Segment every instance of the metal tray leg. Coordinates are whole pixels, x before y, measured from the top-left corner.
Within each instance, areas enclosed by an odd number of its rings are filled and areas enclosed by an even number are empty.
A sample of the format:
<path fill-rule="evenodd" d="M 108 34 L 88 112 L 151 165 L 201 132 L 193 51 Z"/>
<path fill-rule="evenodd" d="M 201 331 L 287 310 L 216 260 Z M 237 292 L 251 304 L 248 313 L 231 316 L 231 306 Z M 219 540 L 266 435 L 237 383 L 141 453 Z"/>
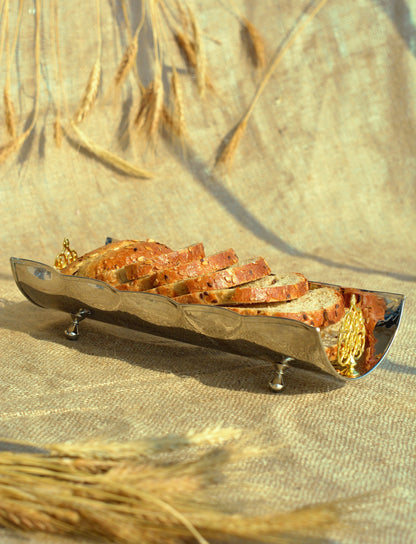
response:
<path fill-rule="evenodd" d="M 81 308 L 76 314 L 71 314 L 72 321 L 71 324 L 65 332 L 66 337 L 71 340 L 78 340 L 79 336 L 79 323 L 90 315 L 91 315 L 91 310 Z"/>
<path fill-rule="evenodd" d="M 282 391 L 285 385 L 284 383 L 283 376 L 285 370 L 289 365 L 290 362 L 294 360 L 292 357 L 285 357 L 282 361 L 274 363 L 275 369 L 276 369 L 276 373 L 273 379 L 269 384 L 270 389 L 275 392 L 279 392 Z"/>

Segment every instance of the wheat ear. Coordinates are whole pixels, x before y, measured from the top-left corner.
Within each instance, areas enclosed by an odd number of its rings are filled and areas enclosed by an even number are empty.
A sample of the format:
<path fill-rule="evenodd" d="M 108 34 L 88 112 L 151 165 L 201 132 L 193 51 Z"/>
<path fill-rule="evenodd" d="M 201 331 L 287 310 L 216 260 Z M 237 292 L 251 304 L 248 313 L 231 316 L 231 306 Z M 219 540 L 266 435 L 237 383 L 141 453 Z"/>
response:
<path fill-rule="evenodd" d="M 153 178 L 153 173 L 144 169 L 139 168 L 115 154 L 105 149 L 89 139 L 79 128 L 74 121 L 70 121 L 70 126 L 79 141 L 79 144 L 92 154 L 105 163 L 130 176 L 141 178 Z"/>
<path fill-rule="evenodd" d="M 0 147 L 0 164 L 4 163 L 7 159 L 12 154 L 19 149 L 26 139 L 30 132 L 26 131 L 18 137 L 12 140 L 6 144 Z"/>
<path fill-rule="evenodd" d="M 125 4 L 123 1 L 122 5 L 124 14 L 128 28 L 129 40 L 130 42 L 121 60 L 117 70 L 114 82 L 116 88 L 120 87 L 124 82 L 133 67 L 134 68 L 138 50 L 138 37 L 144 23 L 145 17 L 145 4 L 143 1 L 141 18 L 135 33 L 133 37 L 131 37 L 131 33 L 129 29 L 129 20 Z"/>
<path fill-rule="evenodd" d="M 301 24 L 291 38 L 282 49 L 277 50 L 272 61 L 269 66 L 246 112 L 237 125 L 232 137 L 219 153 L 216 162 L 216 166 L 225 166 L 230 167 L 233 162 L 237 148 L 245 130 L 249 119 L 262 93 L 275 69 L 281 61 L 287 51 L 308 24 L 326 4 L 327 0 L 321 0 L 311 12 L 302 25 Z"/>
<path fill-rule="evenodd" d="M 97 0 L 97 18 L 98 40 L 98 51 L 97 58 L 90 73 L 89 78 L 77 111 L 74 117 L 74 121 L 79 124 L 81 123 L 91 110 L 96 100 L 101 76 L 101 61 L 102 37 L 101 30 L 100 7 L 100 0 Z"/>
<path fill-rule="evenodd" d="M 101 61 L 98 57 L 92 69 L 82 98 L 77 111 L 75 115 L 74 120 L 77 124 L 81 123 L 88 114 L 93 106 L 95 102 L 97 96 L 101 73 Z"/>
<path fill-rule="evenodd" d="M 264 68 L 266 64 L 265 49 L 264 43 L 263 39 L 255 25 L 244 16 L 241 20 L 243 35 L 243 41 L 246 45 L 249 57 L 255 67 L 260 69 Z"/>
<path fill-rule="evenodd" d="M 136 58 L 138 50 L 138 43 L 136 34 L 126 49 L 118 67 L 114 80 L 115 88 L 119 87 L 123 84 L 131 70 Z"/>
<path fill-rule="evenodd" d="M 188 66 L 192 68 L 197 75 L 198 69 L 198 61 L 196 52 L 195 43 L 184 33 L 177 29 L 174 33 L 174 37 L 179 49 L 182 53 Z M 206 68 L 204 68 L 205 75 L 204 76 L 204 86 L 210 90 L 214 90 L 214 87 L 207 73 Z"/>

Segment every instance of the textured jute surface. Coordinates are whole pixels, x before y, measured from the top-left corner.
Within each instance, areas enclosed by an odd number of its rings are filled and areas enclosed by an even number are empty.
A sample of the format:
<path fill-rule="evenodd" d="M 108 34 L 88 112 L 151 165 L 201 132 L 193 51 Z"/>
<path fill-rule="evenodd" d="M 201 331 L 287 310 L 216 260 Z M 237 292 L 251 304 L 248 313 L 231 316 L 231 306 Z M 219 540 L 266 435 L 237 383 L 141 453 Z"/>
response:
<path fill-rule="evenodd" d="M 0 436 L 38 444 L 95 438 L 124 440 L 223 425 L 239 427 L 266 448 L 279 447 L 275 455 L 250 460 L 221 491 L 223 503 L 236 512 L 286 510 L 324 501 L 346 501 L 344 525 L 327 536 L 338 543 L 411 543 L 416 541 L 415 397 L 416 269 L 415 237 L 416 223 L 416 4 L 408 0 L 330 0 L 296 41 L 273 74 L 252 115 L 228 176 L 212 172 L 218 146 L 246 109 L 261 77 L 252 67 L 242 47 L 239 23 L 227 3 L 199 1 L 196 5 L 215 92 L 201 101 L 190 75 L 183 79 L 189 142 L 185 158 L 178 148 L 160 140 L 155 151 L 126 145 L 120 120 L 137 97 L 135 80 L 131 76 L 115 106 L 106 93 L 126 44 L 126 31 L 119 2 L 102 2 L 103 71 L 98 103 L 81 127 L 91 140 L 156 173 L 153 180 L 133 179 L 110 169 L 66 139 L 58 150 L 53 137 L 57 88 L 50 2 L 42 2 L 41 67 L 39 116 L 31 137 L 1 166 L 0 199 L 2 226 L 0 234 Z M 70 344 L 63 336 L 69 316 L 33 306 L 19 293 L 10 272 L 10 255 L 52 263 L 66 235 L 80 254 L 102 244 L 106 237 L 155 239 L 177 248 L 202 240 L 208 253 L 233 246 L 242 259 L 263 254 L 275 271 L 300 271 L 313 280 L 405 294 L 407 298 L 401 328 L 385 362 L 369 377 L 339 389 L 333 381 L 304 370 L 288 371 L 286 391 L 277 397 L 266 390 L 273 369 L 258 361 L 177 343 L 94 322 L 83 322 L 80 342 Z M 59 27 L 64 89 L 71 112 L 75 111 L 96 57 L 97 43 L 95 2 L 59 2 Z M 35 3 L 25 1 L 17 50 L 12 60 L 11 90 L 18 116 L 18 134 L 30 124 L 35 94 Z M 303 1 L 235 1 L 235 6 L 261 30 L 269 58 L 288 37 L 310 3 Z M 140 43 L 138 64 L 146 85 L 150 80 L 151 36 L 144 34 Z M 10 2 L 10 42 L 16 25 L 17 2 Z M 16 535 L 0 530 L 0 541 L 8 544 L 21 542 Z M 3 53 L 0 71 L 3 86 L 7 67 Z M 7 139 L 4 121 L 0 125 L 2 145 Z M 136 6 L 131 17 L 135 28 L 139 19 Z M 45 538 L 30 537 L 30 542 L 46 542 Z"/>

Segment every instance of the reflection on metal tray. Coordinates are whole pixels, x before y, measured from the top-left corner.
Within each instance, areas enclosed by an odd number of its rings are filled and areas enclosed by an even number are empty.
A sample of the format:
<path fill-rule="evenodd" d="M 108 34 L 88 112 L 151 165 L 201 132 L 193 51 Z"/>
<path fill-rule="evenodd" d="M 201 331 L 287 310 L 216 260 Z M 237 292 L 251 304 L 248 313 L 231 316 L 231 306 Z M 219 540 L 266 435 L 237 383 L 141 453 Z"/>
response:
<path fill-rule="evenodd" d="M 267 361 L 275 365 L 277 373 L 269 385 L 275 391 L 283 389 L 283 373 L 286 367 L 306 366 L 311 369 L 322 371 L 344 382 L 355 379 L 340 375 L 328 359 L 317 328 L 291 319 L 265 316 L 244 316 L 227 309 L 216 306 L 180 304 L 166 297 L 152 293 L 119 291 L 102 281 L 62 274 L 50 266 L 34 261 L 11 257 L 11 266 L 17 286 L 30 301 L 41 307 L 60 310 L 71 314 L 72 322 L 66 334 L 69 339 L 78 339 L 79 322 L 86 317 L 183 342 Z M 380 321 L 375 327 L 376 351 L 381 356 L 370 371 L 380 364 L 391 346 L 399 325 L 405 297 L 403 295 L 384 292 L 373 292 L 385 300 L 387 307 L 384 321 Z M 366 370 L 356 377 L 361 377 L 370 373 Z"/>

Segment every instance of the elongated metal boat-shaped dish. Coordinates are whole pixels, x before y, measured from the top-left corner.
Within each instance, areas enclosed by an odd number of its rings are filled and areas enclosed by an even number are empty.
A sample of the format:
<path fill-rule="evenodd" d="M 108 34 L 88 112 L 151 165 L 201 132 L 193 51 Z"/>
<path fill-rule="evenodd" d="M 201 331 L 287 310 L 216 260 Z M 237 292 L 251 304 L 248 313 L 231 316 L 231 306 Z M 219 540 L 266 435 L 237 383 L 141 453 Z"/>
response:
<path fill-rule="evenodd" d="M 195 345 L 254 358 L 272 363 L 276 366 L 277 374 L 269 384 L 274 391 L 283 389 L 283 371 L 289 365 L 293 367 L 302 366 L 322 372 L 344 382 L 366 375 L 383 361 L 393 341 L 400 322 L 404 301 L 404 295 L 382 292 L 372 292 L 384 299 L 386 304 L 385 319 L 377 324 L 375 330 L 377 360 L 373 367 L 364 371 L 357 365 L 357 376 L 351 378 L 340 375 L 326 355 L 319 329 L 291 319 L 265 316 L 243 316 L 224 308 L 214 306 L 181 304 L 163 296 L 152 293 L 119 291 L 104 282 L 87 278 L 63 275 L 50 266 L 39 262 L 11 257 L 11 265 L 16 284 L 27 299 L 33 303 L 44 308 L 60 310 L 71 315 L 72 321 L 66 333 L 69 339 L 77 339 L 79 322 L 86 317 L 96 320 Z M 327 284 L 312 283 L 314 287 Z"/>

